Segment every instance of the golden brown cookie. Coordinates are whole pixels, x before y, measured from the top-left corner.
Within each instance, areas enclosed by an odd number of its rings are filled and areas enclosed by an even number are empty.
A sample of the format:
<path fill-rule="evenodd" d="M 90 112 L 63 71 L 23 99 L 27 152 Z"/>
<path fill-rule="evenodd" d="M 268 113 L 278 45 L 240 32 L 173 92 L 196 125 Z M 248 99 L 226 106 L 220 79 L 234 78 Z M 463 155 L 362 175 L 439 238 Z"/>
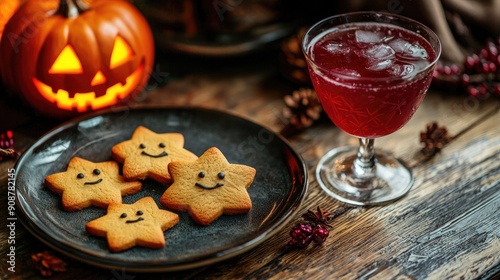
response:
<path fill-rule="evenodd" d="M 117 162 L 109 161 L 96 163 L 77 157 L 73 157 L 70 161 L 66 171 L 49 175 L 45 178 L 45 182 L 49 189 L 57 193 L 62 195 L 62 204 L 65 211 L 74 211 L 93 206 L 105 208 L 111 203 L 122 203 L 122 196 L 136 193 L 141 190 L 142 186 L 140 181 L 127 182 L 119 173 L 119 167 Z"/>
<path fill-rule="evenodd" d="M 140 246 L 152 248 L 161 248 L 165 246 L 165 237 L 164 232 L 178 223 L 179 219 L 178 215 L 170 211 L 159 209 L 157 205 L 152 197 L 144 197 L 132 204 L 119 204 L 113 203 L 109 205 L 106 215 L 91 221 L 86 224 L 86 230 L 91 234 L 103 237 L 106 237 L 110 251 L 115 252 L 119 252 L 135 246 Z"/>
<path fill-rule="evenodd" d="M 230 164 L 219 149 L 212 147 L 195 161 L 179 161 L 171 162 L 168 166 L 169 171 L 172 176 L 173 184 L 165 191 L 160 200 L 160 203 L 167 207 L 182 211 L 188 211 L 192 218 L 200 225 L 208 225 L 223 214 L 241 214 L 250 211 L 252 207 L 252 203 L 249 195 L 247 189 L 252 183 L 256 173 L 255 169 L 246 165 L 236 164 Z"/>
<path fill-rule="evenodd" d="M 184 138 L 182 134 L 178 133 L 170 133 L 158 134 L 140 125 L 134 132 L 131 139 L 120 143 L 112 147 L 112 155 L 115 160 L 123 164 L 123 176 L 128 180 L 146 179 L 148 177 L 152 179 L 165 184 L 170 182 L 171 178 L 167 166 L 171 161 L 184 160 L 195 160 L 198 156 L 183 148 L 184 142 Z"/>

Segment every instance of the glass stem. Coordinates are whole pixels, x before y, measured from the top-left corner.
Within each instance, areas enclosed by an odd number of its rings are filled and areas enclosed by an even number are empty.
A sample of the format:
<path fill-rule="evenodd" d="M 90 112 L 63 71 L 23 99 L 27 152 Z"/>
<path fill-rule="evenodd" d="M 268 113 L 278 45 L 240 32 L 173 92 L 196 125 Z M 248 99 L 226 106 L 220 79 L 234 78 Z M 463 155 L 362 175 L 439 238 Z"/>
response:
<path fill-rule="evenodd" d="M 360 146 L 358 150 L 356 158 L 353 163 L 353 173 L 355 177 L 359 180 L 364 181 L 370 181 L 374 179 L 376 175 L 376 161 L 374 147 L 374 139 L 368 138 L 359 138 Z"/>

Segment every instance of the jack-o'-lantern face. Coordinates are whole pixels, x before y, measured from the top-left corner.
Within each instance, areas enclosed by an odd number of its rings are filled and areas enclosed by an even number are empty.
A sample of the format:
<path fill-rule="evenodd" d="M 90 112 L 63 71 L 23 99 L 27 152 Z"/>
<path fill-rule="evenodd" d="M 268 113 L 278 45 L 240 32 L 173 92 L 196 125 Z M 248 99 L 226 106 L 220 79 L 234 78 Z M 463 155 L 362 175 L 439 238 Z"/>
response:
<path fill-rule="evenodd" d="M 40 78 L 33 77 L 33 83 L 42 96 L 49 101 L 56 104 L 58 108 L 69 110 L 75 108 L 79 112 L 85 112 L 90 108 L 94 110 L 106 107 L 112 105 L 125 98 L 136 88 L 141 81 L 144 69 L 144 58 L 139 59 L 138 67 L 135 67 L 136 54 L 127 41 L 117 34 L 111 52 L 102 51 L 101 54 L 110 53 L 108 63 L 101 63 L 100 69 L 96 69 L 95 65 L 98 60 L 93 63 L 87 63 L 87 70 L 84 66 L 83 59 L 90 59 L 87 57 L 79 57 L 73 46 L 67 44 L 55 58 L 49 69 L 40 66 L 39 73 L 41 72 Z M 136 68 L 134 71 L 127 70 Z"/>
<path fill-rule="evenodd" d="M 149 80 L 154 60 L 154 46 L 153 35 L 145 18 L 129 1 L 117 0 L 95 0 L 91 1 L 73 0 L 46 0 L 44 1 L 26 1 L 11 18 L 5 26 L 4 35 L 0 43 L 0 70 L 3 83 L 13 94 L 17 94 L 29 105 L 43 115 L 59 118 L 67 118 L 81 113 L 131 101 L 139 94 Z"/>

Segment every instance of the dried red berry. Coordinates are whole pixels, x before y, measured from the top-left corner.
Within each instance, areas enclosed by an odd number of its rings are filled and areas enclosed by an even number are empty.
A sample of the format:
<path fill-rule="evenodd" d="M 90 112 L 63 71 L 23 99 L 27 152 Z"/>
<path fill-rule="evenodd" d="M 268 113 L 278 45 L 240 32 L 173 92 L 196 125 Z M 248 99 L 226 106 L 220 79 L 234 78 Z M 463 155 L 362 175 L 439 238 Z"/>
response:
<path fill-rule="evenodd" d="M 291 246 L 299 248 L 304 248 L 308 246 L 311 243 L 312 239 L 310 238 L 306 239 L 291 239 L 288 244 Z"/>
<path fill-rule="evenodd" d="M 291 230 L 290 234 L 292 238 L 297 239 L 305 239 L 309 238 L 312 234 L 312 228 L 310 224 L 304 224 L 300 223 L 302 224 L 298 224 Z"/>
<path fill-rule="evenodd" d="M 493 86 L 493 93 L 498 96 L 500 96 L 500 83 L 495 83 Z"/>
<path fill-rule="evenodd" d="M 468 94 L 472 97 L 477 97 L 479 95 L 479 91 L 477 87 L 473 86 L 468 86 L 467 89 Z"/>
<path fill-rule="evenodd" d="M 319 244 L 323 243 L 329 235 L 329 232 L 325 225 L 321 224 L 317 224 L 313 229 L 312 237 L 313 241 Z"/>
<path fill-rule="evenodd" d="M 8 149 L 13 148 L 14 144 L 13 136 L 13 132 L 9 130 L 4 133 L 0 134 L 0 148 L 4 149 Z"/>
<path fill-rule="evenodd" d="M 313 229 L 311 225 L 307 223 L 299 223 L 294 226 L 290 232 L 290 235 L 292 238 L 288 244 L 292 246 L 297 247 L 303 248 L 308 246 L 311 242 L 312 241 L 312 237 Z"/>
<path fill-rule="evenodd" d="M 14 149 L 14 141 L 13 136 L 14 136 L 12 131 L 9 130 L 4 133 L 0 134 L 0 161 L 2 161 L 6 158 L 14 158 L 18 156 L 19 152 Z"/>
<path fill-rule="evenodd" d="M 469 85 L 470 81 L 470 76 L 467 74 L 463 74 L 461 77 L 461 81 L 463 85 Z"/>

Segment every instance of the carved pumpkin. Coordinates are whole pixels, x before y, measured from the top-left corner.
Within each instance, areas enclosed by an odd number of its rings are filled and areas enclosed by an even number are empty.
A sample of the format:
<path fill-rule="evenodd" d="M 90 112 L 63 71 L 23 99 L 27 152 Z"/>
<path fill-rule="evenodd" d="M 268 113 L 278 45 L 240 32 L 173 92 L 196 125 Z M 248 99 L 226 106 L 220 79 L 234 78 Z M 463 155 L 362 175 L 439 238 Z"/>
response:
<path fill-rule="evenodd" d="M 107 107 L 133 98 L 143 89 L 149 78 L 154 58 L 154 45 L 151 31 L 146 21 L 136 9 L 126 1 L 114 0 L 97 0 L 87 3 L 80 0 L 30 0 L 18 10 L 5 27 L 5 33 L 0 44 L 1 70 L 3 81 L 8 88 L 19 93 L 27 103 L 43 114 L 54 117 L 68 117 L 80 113 Z"/>
<path fill-rule="evenodd" d="M 20 0 L 0 0 L 0 39 L 1 39 L 3 31 L 5 25 L 9 20 L 22 3 L 24 1 Z"/>
<path fill-rule="evenodd" d="M 4 28 L 6 24 L 10 19 L 21 4 L 21 0 L 0 0 L 0 42 L 3 32 Z M 0 79 L 1 77 L 1 68 L 0 70 Z M 1 83 L 0 85 L 0 90 L 1 88 Z"/>

